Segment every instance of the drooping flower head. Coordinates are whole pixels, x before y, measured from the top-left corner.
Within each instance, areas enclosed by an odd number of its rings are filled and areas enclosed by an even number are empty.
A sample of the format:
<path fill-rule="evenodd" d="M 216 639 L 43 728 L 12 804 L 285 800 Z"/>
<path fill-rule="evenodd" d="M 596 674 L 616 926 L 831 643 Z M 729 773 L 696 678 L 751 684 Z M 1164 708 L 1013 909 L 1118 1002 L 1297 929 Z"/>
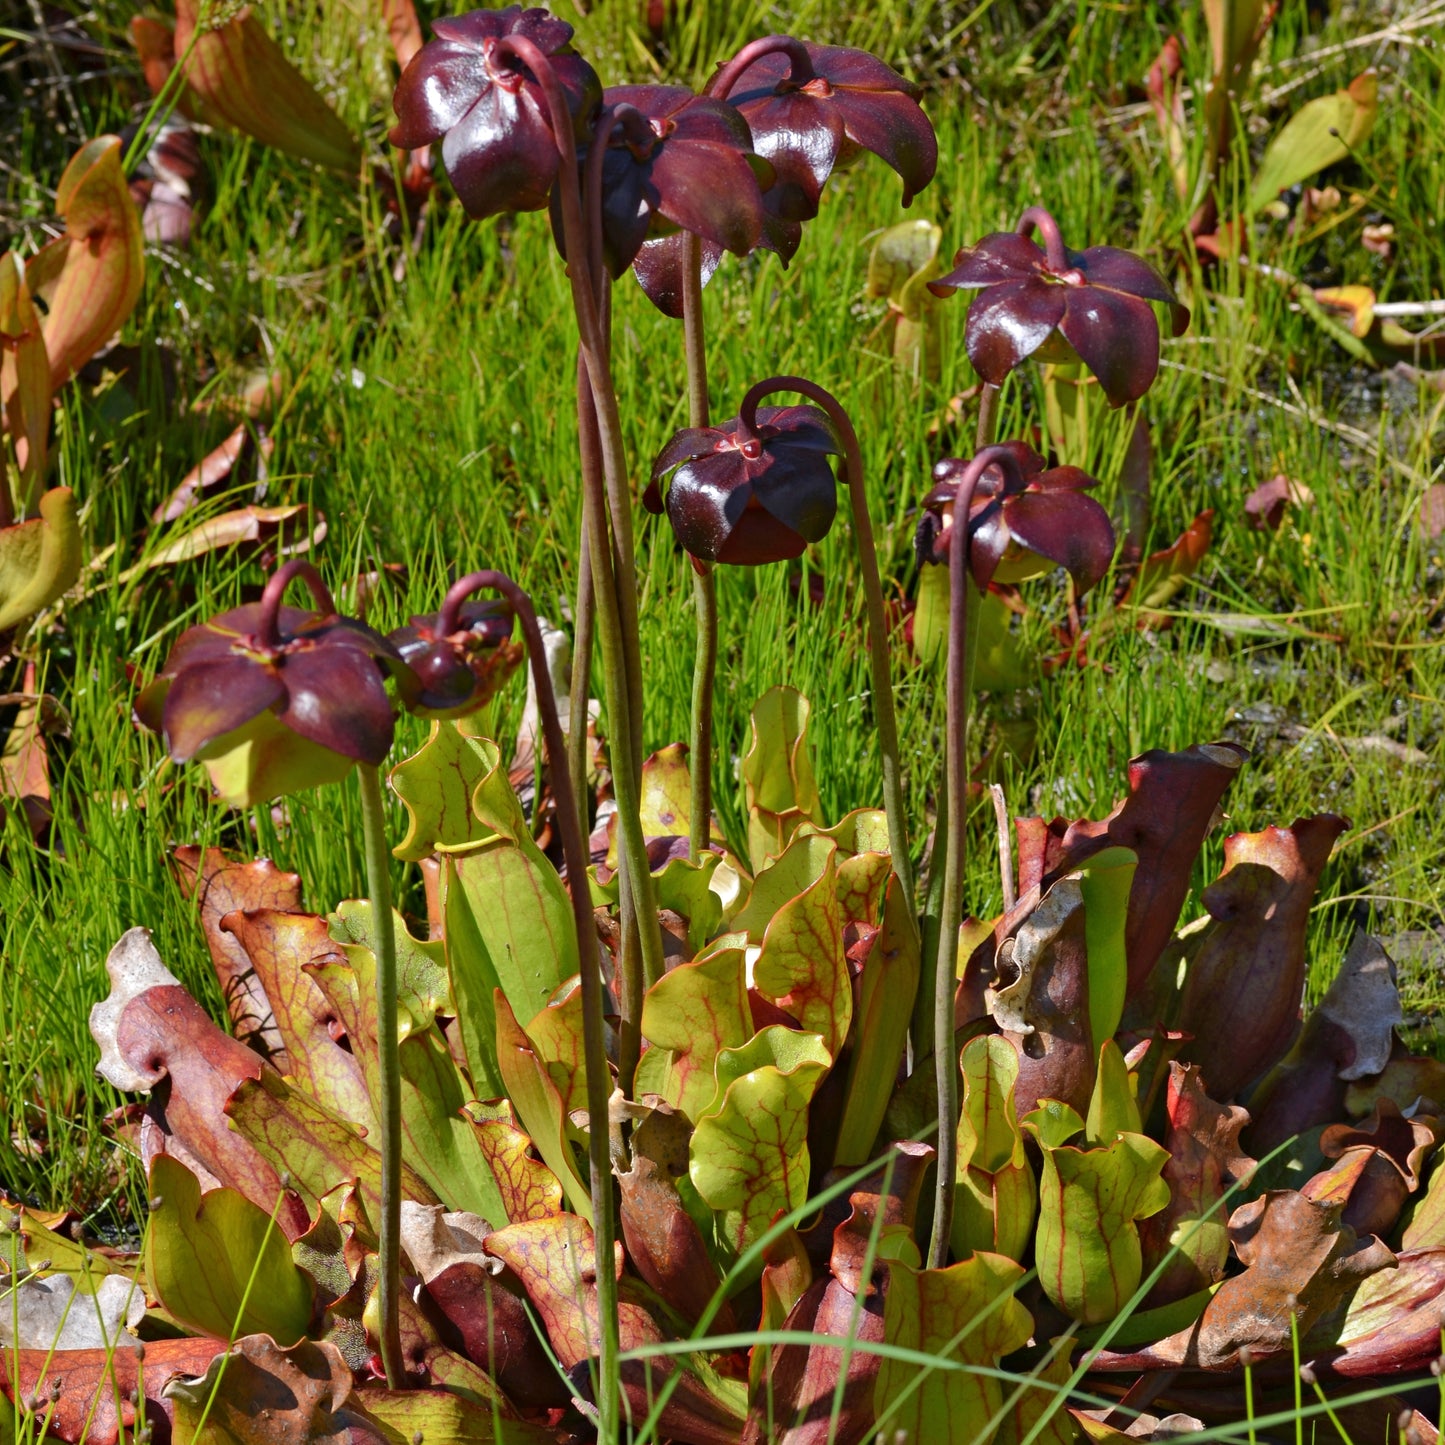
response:
<path fill-rule="evenodd" d="M 1114 407 L 1144 396 L 1156 376 L 1159 362 L 1159 327 L 1151 302 L 1169 307 L 1173 336 L 1181 335 L 1191 315 L 1155 267 L 1132 253 L 1106 245 L 1075 252 L 1064 245 L 1054 218 L 1040 206 L 1026 210 L 1015 232 L 995 232 L 955 254 L 953 271 L 928 286 L 939 297 L 964 288 L 981 290 L 968 309 L 965 344 L 971 362 L 984 381 L 997 386 L 1019 365 L 1058 335 L 1095 376 Z M 1036 225 L 1045 239 L 1043 250 L 1028 235 Z"/>
<path fill-rule="evenodd" d="M 545 86 L 520 53 L 533 47 L 547 59 L 577 130 L 586 124 L 601 97 L 601 85 L 590 65 L 571 50 L 572 27 L 542 9 L 514 5 L 502 10 L 479 10 L 434 22 L 434 38 L 415 55 L 399 81 L 393 100 L 398 122 L 389 135 L 392 144 L 412 150 L 441 140 L 443 165 L 467 212 L 477 220 L 506 211 L 544 209 L 561 161 Z"/>
<path fill-rule="evenodd" d="M 252 802 L 344 775 L 354 761 L 377 765 L 385 758 L 393 738 L 394 712 L 384 681 L 392 674 L 404 688 L 412 684 L 407 668 L 391 643 L 361 622 L 340 616 L 318 573 L 307 563 L 293 560 L 271 577 L 260 601 L 226 612 L 183 633 L 155 680 L 137 698 L 134 712 L 143 725 L 162 734 L 173 761 L 203 760 L 212 765 L 213 780 L 231 801 Z M 280 605 L 287 583 L 299 576 L 309 585 L 318 610 L 310 612 Z"/>
<path fill-rule="evenodd" d="M 610 273 L 618 277 L 632 264 L 645 240 L 690 231 L 718 250 L 746 254 L 760 242 L 765 214 L 757 170 L 771 181 L 771 169 L 754 154 L 747 124 L 733 107 L 678 86 L 630 85 L 606 89 L 597 134 L 607 136 L 600 177 L 604 252 Z M 553 232 L 560 245 L 562 238 L 559 197 L 553 196 Z"/>
<path fill-rule="evenodd" d="M 984 469 L 975 487 L 969 517 L 969 566 L 980 592 L 993 580 L 1016 583 L 1058 564 L 1068 570 L 1081 594 L 1104 577 L 1112 559 L 1116 539 L 1106 510 L 1082 491 L 1097 482 L 1077 467 L 1045 468 L 1044 459 L 1020 441 L 997 446 L 998 459 Z M 926 496 L 914 543 L 921 562 L 947 563 L 958 486 L 970 464 L 963 459 L 944 459 L 933 468 L 934 486 Z"/>
<path fill-rule="evenodd" d="M 416 678 L 416 688 L 408 700 L 411 712 L 430 717 L 456 717 L 476 710 L 491 699 L 521 661 L 524 648 L 512 640 L 513 612 L 503 601 L 467 602 L 473 580 L 468 576 L 450 590 L 437 614 L 412 617 L 408 626 L 394 630 L 388 637 Z"/>
<path fill-rule="evenodd" d="M 919 89 L 868 52 L 851 48 L 808 44 L 783 36 L 770 36 L 748 45 L 715 76 L 708 93 L 730 101 L 748 121 L 756 151 L 772 163 L 777 179 L 764 198 L 769 218 L 765 243 L 787 262 L 798 247 L 802 223 L 816 216 L 823 187 L 835 169 L 846 166 L 867 150 L 880 157 L 903 178 L 905 207 L 932 179 L 937 165 L 937 143 L 933 128 L 916 101 Z"/>
<path fill-rule="evenodd" d="M 837 511 L 837 483 L 830 458 L 845 451 L 826 413 L 809 405 L 745 408 L 740 416 L 714 427 L 680 430 L 655 461 L 643 504 L 656 514 L 665 510 L 673 530 L 685 550 L 700 561 L 744 565 L 759 565 L 799 557 L 809 543 L 820 541 L 830 529 Z"/>

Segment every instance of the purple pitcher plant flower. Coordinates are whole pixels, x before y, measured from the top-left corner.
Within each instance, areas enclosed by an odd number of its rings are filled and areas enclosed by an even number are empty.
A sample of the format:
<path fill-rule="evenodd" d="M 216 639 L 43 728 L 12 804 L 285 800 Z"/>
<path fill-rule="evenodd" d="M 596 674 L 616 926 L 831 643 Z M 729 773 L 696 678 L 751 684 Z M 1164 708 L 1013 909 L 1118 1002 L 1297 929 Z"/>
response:
<path fill-rule="evenodd" d="M 1181 335 L 1191 315 L 1156 269 L 1137 255 L 1112 246 L 1090 247 L 1079 253 L 1064 245 L 1055 219 L 1041 206 L 1026 210 L 1015 232 L 995 232 L 956 253 L 953 271 L 928 285 L 934 295 L 945 296 L 956 289 L 979 289 L 968 311 L 965 344 L 971 362 L 984 381 L 996 387 L 1027 358 L 1038 353 L 1052 360 L 1071 359 L 1070 348 L 1098 379 L 1113 407 L 1140 399 L 1152 384 L 1159 366 L 1159 328 L 1152 303 L 1169 307 L 1173 336 Z M 1029 236 L 1036 226 L 1045 241 L 1043 249 Z"/>
<path fill-rule="evenodd" d="M 665 510 L 678 542 L 697 560 L 738 565 L 759 565 L 799 557 L 809 543 L 820 541 L 831 528 L 837 509 L 837 483 L 830 457 L 842 456 L 844 449 L 827 415 L 815 406 L 797 405 L 751 409 L 717 426 L 680 430 L 656 459 L 643 505 L 656 514 Z M 663 495 L 663 483 L 671 472 L 671 480 Z"/>
<path fill-rule="evenodd" d="M 991 580 L 1019 582 L 1055 564 L 1067 569 L 1082 594 L 1104 577 L 1114 554 L 1115 536 L 1106 509 L 1082 492 L 1097 481 L 1075 466 L 1046 468 L 1043 458 L 1022 442 L 1000 444 L 1015 460 L 1013 468 L 994 463 L 985 468 L 974 490 L 969 519 L 969 568 L 981 592 Z M 934 485 L 925 498 L 914 542 L 920 562 L 947 563 L 957 486 L 969 463 L 961 459 L 944 459 L 933 468 Z"/>
<path fill-rule="evenodd" d="M 140 722 L 163 735 L 171 758 L 177 762 L 225 751 L 229 739 L 267 711 L 298 737 L 342 757 L 375 765 L 384 760 L 393 739 L 394 713 L 384 682 L 389 672 L 408 684 L 407 669 L 392 643 L 359 621 L 338 616 L 332 599 L 313 566 L 293 560 L 271 577 L 260 601 L 234 609 L 187 630 L 176 643 L 156 679 L 138 697 L 134 709 Z M 299 576 L 307 583 L 319 610 L 312 612 L 280 605 L 287 583 Z"/>
<path fill-rule="evenodd" d="M 477 219 L 508 211 L 545 209 L 561 160 L 543 85 L 517 52 L 534 46 L 548 61 L 577 124 L 586 124 L 601 97 L 601 84 L 589 63 L 571 50 L 572 27 L 544 10 L 514 5 L 498 11 L 480 10 L 434 21 L 434 38 L 419 51 L 403 73 L 393 100 L 398 122 L 388 137 L 394 145 L 413 150 L 441 140 L 444 167 L 467 213 Z"/>
<path fill-rule="evenodd" d="M 494 600 L 479 602 L 466 601 L 473 587 L 470 577 L 451 587 L 438 613 L 412 617 L 408 626 L 394 630 L 388 638 L 416 678 L 416 689 L 408 699 L 411 711 L 425 717 L 458 717 L 477 710 L 493 698 L 522 659 L 523 648 L 512 640 L 514 614 L 505 602 Z"/>
<path fill-rule="evenodd" d="M 904 206 L 934 178 L 938 144 L 932 127 L 916 101 L 920 90 L 870 53 L 851 48 L 810 44 L 784 36 L 770 36 L 746 46 L 711 82 L 708 93 L 731 101 L 749 123 L 756 151 L 772 163 L 778 180 L 764 198 L 770 219 L 765 243 L 787 261 L 798 248 L 802 223 L 817 216 L 822 191 L 833 170 L 849 165 L 865 151 L 874 153 L 899 174 L 904 184 Z"/>

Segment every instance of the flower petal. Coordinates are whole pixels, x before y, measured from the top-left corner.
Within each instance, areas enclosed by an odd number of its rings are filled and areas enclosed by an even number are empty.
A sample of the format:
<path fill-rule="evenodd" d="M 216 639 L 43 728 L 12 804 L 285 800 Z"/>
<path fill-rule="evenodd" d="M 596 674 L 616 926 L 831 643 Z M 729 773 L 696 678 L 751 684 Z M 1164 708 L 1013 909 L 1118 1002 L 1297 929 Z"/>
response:
<path fill-rule="evenodd" d="M 1157 320 L 1148 302 L 1106 288 L 1087 286 L 1067 289 L 1064 314 L 1058 328 L 1099 381 L 1113 407 L 1141 398 L 1149 389 L 1157 373 L 1159 357 L 1159 336 Z"/>
<path fill-rule="evenodd" d="M 1063 490 L 1052 493 L 1031 492 L 1006 498 L 1002 505 L 1007 528 L 1014 539 L 1033 552 L 1064 567 L 1071 574 L 1080 593 L 1091 589 L 1107 572 L 1114 554 L 1115 536 L 1107 512 L 1097 501 L 1076 491 Z"/>
<path fill-rule="evenodd" d="M 645 295 L 664 314 L 676 319 L 682 317 L 682 261 L 685 238 L 681 233 L 645 241 L 633 262 L 633 272 Z M 722 248 L 704 239 L 702 246 L 702 280 L 704 287 L 716 270 L 723 254 Z"/>
<path fill-rule="evenodd" d="M 991 285 L 970 303 L 964 340 L 969 358 L 982 380 L 1000 386 L 1009 373 L 1043 344 L 1065 315 L 1065 288 L 1034 279 Z"/>
<path fill-rule="evenodd" d="M 744 509 L 732 526 L 715 559 L 722 564 L 748 566 L 764 565 L 801 556 L 806 549 L 807 542 L 797 531 L 773 516 L 768 510 L 754 502 Z"/>
<path fill-rule="evenodd" d="M 278 713 L 280 720 L 295 733 L 333 752 L 375 765 L 383 761 L 391 746 L 395 720 L 377 664 L 353 650 L 323 646 L 288 656 L 283 670 L 286 704 Z"/>
<path fill-rule="evenodd" d="M 732 429 L 726 430 L 712 427 L 680 429 L 658 455 L 653 464 L 652 480 L 659 481 L 682 463 L 712 454 L 717 451 L 719 443 L 725 442 L 732 434 Z"/>
<path fill-rule="evenodd" d="M 683 464 L 674 475 L 667 494 L 667 514 L 675 534 L 687 552 L 703 560 L 716 561 L 752 497 L 745 461 L 738 451 L 727 451 L 698 457 Z"/>
<path fill-rule="evenodd" d="M 431 144 L 459 123 L 493 81 L 485 59 L 476 49 L 439 39 L 419 50 L 402 75 L 394 93 L 393 104 L 398 120 L 388 135 L 392 144 L 409 150 Z"/>
<path fill-rule="evenodd" d="M 954 289 L 992 286 L 1003 282 L 1024 280 L 1042 274 L 1045 260 L 1043 251 L 1030 239 L 1013 232 L 995 232 L 985 236 L 974 246 L 961 248 L 954 256 L 954 270 L 927 285 L 935 295 L 944 296 Z"/>
<path fill-rule="evenodd" d="M 660 199 L 658 208 L 669 221 L 737 254 L 747 254 L 759 243 L 763 222 L 763 198 L 752 170 L 742 153 L 730 147 L 708 142 L 685 142 L 674 136 L 665 141 L 651 162 L 651 177 Z"/>
<path fill-rule="evenodd" d="M 772 212 L 787 221 L 807 221 L 817 216 L 822 190 L 835 165 L 845 138 L 844 119 L 835 106 L 800 91 L 748 103 L 734 100 L 752 132 L 753 149 L 774 166 L 775 182 L 767 194 Z"/>
<path fill-rule="evenodd" d="M 1029 489 L 1044 492 L 1087 489 L 1098 485 L 1097 479 L 1089 475 L 1080 468 L 1072 466 L 1062 466 L 1045 471 L 1040 470 L 1037 475 L 1029 476 Z"/>
<path fill-rule="evenodd" d="M 875 154 L 897 172 L 904 182 L 903 206 L 908 207 L 915 195 L 932 181 L 937 167 L 937 140 L 933 127 L 915 101 L 901 93 L 839 89 L 832 100 L 844 120 L 846 136 L 855 144 Z"/>
<path fill-rule="evenodd" d="M 835 87 L 868 92 L 895 92 L 914 100 L 920 89 L 868 51 L 855 48 L 806 43 L 805 48 L 817 76 Z"/>
<path fill-rule="evenodd" d="M 778 448 L 765 453 L 767 465 L 759 471 L 757 462 L 753 464 L 752 489 L 755 502 L 804 542 L 817 542 L 827 535 L 836 516 L 838 486 L 832 465 L 823 457 L 813 453 L 785 448 Z M 728 561 L 729 557 L 720 555 L 720 560 Z"/>
<path fill-rule="evenodd" d="M 246 657 L 234 656 L 227 659 L 197 663 L 182 670 L 171 683 L 165 698 L 162 716 L 165 741 L 173 761 L 188 762 L 210 742 L 238 728 L 262 712 L 284 701 L 286 689 L 275 670 Z"/>
<path fill-rule="evenodd" d="M 781 407 L 759 407 L 757 413 L 758 430 L 764 438 L 766 452 L 775 453 L 784 448 L 794 450 L 842 456 L 844 448 L 827 414 L 817 407 L 801 404 Z M 737 418 L 725 424 L 730 434 L 736 435 L 738 428 Z"/>
<path fill-rule="evenodd" d="M 995 573 L 1011 539 L 1008 527 L 1005 523 L 1000 502 L 996 498 L 988 501 L 982 509 L 974 512 L 969 522 L 968 560 L 971 573 L 980 591 L 984 591 Z"/>
<path fill-rule="evenodd" d="M 1089 248 L 1080 253 L 1069 252 L 1070 263 L 1083 273 L 1088 283 L 1163 304 L 1170 308 L 1173 336 L 1181 335 L 1189 324 L 1190 312 L 1179 300 L 1174 290 L 1154 266 L 1136 254 L 1114 247 L 1102 246 Z"/>
<path fill-rule="evenodd" d="M 526 86 L 515 91 L 492 84 L 459 124 L 447 132 L 441 149 L 444 168 L 468 214 L 477 220 L 507 211 L 539 210 L 545 207 L 560 160 L 549 122 L 544 118 L 531 91 Z"/>

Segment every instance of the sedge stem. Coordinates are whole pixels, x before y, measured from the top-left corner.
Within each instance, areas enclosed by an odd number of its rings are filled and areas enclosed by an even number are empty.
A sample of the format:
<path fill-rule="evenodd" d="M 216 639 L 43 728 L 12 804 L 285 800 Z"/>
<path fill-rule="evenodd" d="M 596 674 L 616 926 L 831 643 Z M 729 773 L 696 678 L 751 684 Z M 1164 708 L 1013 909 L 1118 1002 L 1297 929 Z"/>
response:
<path fill-rule="evenodd" d="M 400 1335 L 400 1220 L 402 1153 L 401 1099 L 397 1007 L 397 962 L 390 882 L 390 855 L 380 768 L 358 762 L 367 881 L 371 907 L 376 968 L 378 1066 L 380 1088 L 381 1216 L 378 1222 L 380 1342 L 382 1360 L 388 1389 L 400 1389 L 407 1384 Z"/>

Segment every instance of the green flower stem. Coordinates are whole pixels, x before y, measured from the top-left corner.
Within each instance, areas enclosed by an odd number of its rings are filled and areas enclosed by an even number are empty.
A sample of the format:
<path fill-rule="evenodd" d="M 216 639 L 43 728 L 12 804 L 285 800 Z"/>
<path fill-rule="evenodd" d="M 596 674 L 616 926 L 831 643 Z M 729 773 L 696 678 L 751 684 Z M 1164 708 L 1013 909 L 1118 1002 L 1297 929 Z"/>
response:
<path fill-rule="evenodd" d="M 709 846 L 711 811 L 712 714 L 718 639 L 718 624 L 715 575 L 710 564 L 693 559 L 693 585 L 696 616 L 696 642 L 690 740 L 691 805 L 689 819 L 689 860 L 696 864 Z M 684 233 L 682 300 L 688 405 L 690 427 L 699 428 L 709 425 L 710 415 L 702 305 L 701 239 L 693 233 Z"/>
<path fill-rule="evenodd" d="M 381 1166 L 381 1217 L 378 1222 L 380 1345 L 387 1386 L 395 1390 L 407 1384 L 399 1329 L 401 1164 L 401 1100 L 397 1011 L 397 965 L 390 881 L 391 852 L 387 834 L 380 768 L 359 763 L 356 770 L 360 786 L 366 868 L 373 922 L 377 996 L 377 1034 L 381 1098 L 379 1110 Z"/>
<path fill-rule="evenodd" d="M 573 649 L 569 693 L 568 774 L 585 833 L 587 829 L 588 730 L 592 656 L 596 625 L 596 601 L 587 523 L 584 515 L 579 541 L 577 586 L 573 620 Z M 579 354 L 577 370 L 577 402 L 580 464 L 584 479 L 584 492 L 597 487 L 601 472 L 600 447 L 596 432 L 595 410 L 583 358 Z"/>
<path fill-rule="evenodd" d="M 553 790 L 577 938 L 582 1003 L 589 1138 L 590 1187 L 597 1258 L 597 1299 L 601 1338 L 599 1342 L 599 1440 L 618 1440 L 619 1362 L 618 1281 L 611 1267 L 617 1233 L 609 1150 L 609 1102 L 611 1087 L 606 1054 L 604 1005 L 598 941 L 589 888 L 587 846 L 570 777 L 562 766 L 566 745 L 547 666 L 545 649 L 530 597 L 514 580 L 497 571 L 479 571 L 459 581 L 451 591 L 493 589 L 506 597 L 518 619 L 530 659 Z"/>
<path fill-rule="evenodd" d="M 559 188 L 570 283 L 588 381 L 596 406 L 604 475 L 602 488 L 584 476 L 584 504 L 608 713 L 615 739 L 611 760 L 617 797 L 623 884 L 631 893 L 639 922 L 641 968 L 622 966 L 621 1008 L 624 1055 L 634 1057 L 638 1042 L 627 1037 L 639 1031 L 642 991 L 664 973 L 661 934 L 640 814 L 641 712 L 641 667 L 637 633 L 637 596 L 630 499 L 617 405 L 588 257 L 589 251 L 573 144 L 573 129 L 564 94 L 549 61 L 536 45 L 515 34 L 500 41 L 535 74 L 546 96 L 560 157 Z M 609 509 L 616 548 L 607 526 Z M 623 1075 L 622 1088 L 630 1090 L 631 1080 Z"/>
<path fill-rule="evenodd" d="M 927 1263 L 929 1268 L 944 1268 L 949 1252 L 957 1160 L 958 1062 L 953 1049 L 958 936 L 963 914 L 962 899 L 967 850 L 968 723 L 970 688 L 969 606 L 969 517 L 976 486 L 989 464 L 1015 465 L 1007 449 L 992 445 L 976 453 L 960 479 L 954 494 L 949 556 L 950 599 L 945 732 L 947 849 L 934 976 L 934 1047 L 938 1110 L 937 1168 L 934 1218 Z"/>
<path fill-rule="evenodd" d="M 881 753 L 884 801 L 888 824 L 892 868 L 900 883 L 906 915 L 915 918 L 913 883 L 899 756 L 899 747 L 883 598 L 874 537 L 868 510 L 861 450 L 850 417 L 832 394 L 805 378 L 781 375 L 755 384 L 745 396 L 739 411 L 744 426 L 752 428 L 760 399 L 775 392 L 792 391 L 810 398 L 825 410 L 837 429 L 844 448 L 846 475 L 869 618 L 869 649 L 874 707 Z"/>

